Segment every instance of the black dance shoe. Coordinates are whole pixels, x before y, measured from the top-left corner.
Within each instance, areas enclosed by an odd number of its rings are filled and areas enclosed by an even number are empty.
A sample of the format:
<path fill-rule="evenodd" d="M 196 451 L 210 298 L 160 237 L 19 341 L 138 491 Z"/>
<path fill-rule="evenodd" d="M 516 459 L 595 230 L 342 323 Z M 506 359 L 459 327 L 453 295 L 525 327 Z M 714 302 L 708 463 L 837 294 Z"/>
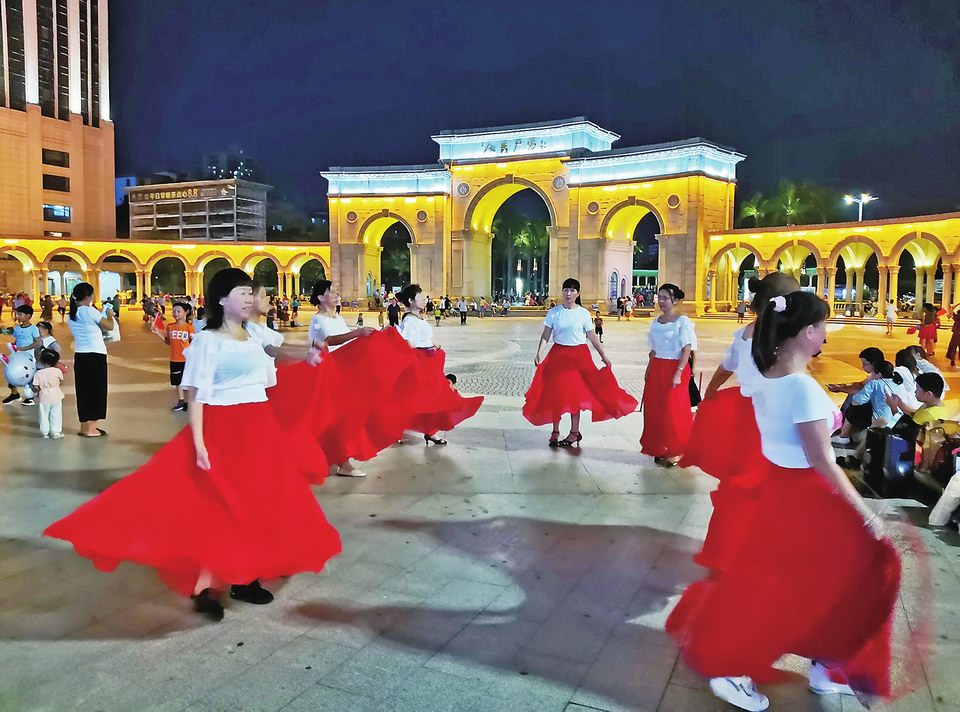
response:
<path fill-rule="evenodd" d="M 206 616 L 217 623 L 222 620 L 224 616 L 224 608 L 218 600 L 214 597 L 215 593 L 211 589 L 207 588 L 192 597 L 195 612 L 199 613 Z"/>
<path fill-rule="evenodd" d="M 268 604 L 274 600 L 273 594 L 261 586 L 258 580 L 256 580 L 246 585 L 231 585 L 230 597 L 237 600 L 253 604 L 260 605 Z"/>

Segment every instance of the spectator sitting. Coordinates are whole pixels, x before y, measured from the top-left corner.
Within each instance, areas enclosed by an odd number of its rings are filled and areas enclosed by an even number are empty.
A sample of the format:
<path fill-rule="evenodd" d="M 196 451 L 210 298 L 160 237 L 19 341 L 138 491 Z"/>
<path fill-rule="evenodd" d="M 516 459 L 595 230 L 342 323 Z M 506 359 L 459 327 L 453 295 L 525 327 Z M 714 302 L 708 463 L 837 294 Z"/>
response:
<path fill-rule="evenodd" d="M 887 401 L 887 396 L 893 394 L 900 396 L 899 388 L 903 383 L 903 378 L 895 372 L 892 364 L 885 360 L 875 364 L 870 364 L 875 371 L 874 375 L 865 382 L 862 388 L 849 399 L 851 409 L 848 409 L 843 425 L 838 435 L 833 437 L 832 442 L 836 445 L 844 446 L 849 445 L 851 435 L 872 426 L 884 427 L 893 420 L 893 413 Z M 852 407 L 870 405 L 868 421 L 857 411 L 851 412 Z"/>
<path fill-rule="evenodd" d="M 890 407 L 912 416 L 914 422 L 922 426 L 938 420 L 949 419 L 948 409 L 942 399 L 944 384 L 943 378 L 936 373 L 921 373 L 916 379 L 915 398 L 921 404 L 919 408 L 914 409 L 898 395 L 894 394 L 887 396 L 887 402 Z"/>

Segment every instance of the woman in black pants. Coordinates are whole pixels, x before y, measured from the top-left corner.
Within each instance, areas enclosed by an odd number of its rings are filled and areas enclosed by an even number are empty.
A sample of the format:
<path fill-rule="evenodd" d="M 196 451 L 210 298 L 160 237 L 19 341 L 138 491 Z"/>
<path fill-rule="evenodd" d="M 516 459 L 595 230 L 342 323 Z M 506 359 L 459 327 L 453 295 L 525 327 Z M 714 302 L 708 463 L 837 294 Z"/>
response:
<path fill-rule="evenodd" d="M 107 355 L 103 335 L 113 330 L 115 325 L 112 305 L 108 304 L 103 314 L 93 306 L 94 289 L 90 283 L 80 282 L 74 288 L 71 296 L 68 326 L 73 335 L 75 351 L 74 361 L 77 407 L 81 437 L 102 437 L 108 433 L 98 427 L 98 422 L 106 417 L 107 397 Z"/>

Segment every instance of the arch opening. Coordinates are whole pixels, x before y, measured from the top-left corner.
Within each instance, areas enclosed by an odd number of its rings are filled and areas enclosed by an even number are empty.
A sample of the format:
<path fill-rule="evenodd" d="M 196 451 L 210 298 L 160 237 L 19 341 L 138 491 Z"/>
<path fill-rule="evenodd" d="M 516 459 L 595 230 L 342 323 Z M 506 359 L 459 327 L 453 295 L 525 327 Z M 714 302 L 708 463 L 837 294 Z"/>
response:
<path fill-rule="evenodd" d="M 159 259 L 152 265 L 149 278 L 151 294 L 156 295 L 167 294 L 183 296 L 186 292 L 186 269 L 185 264 L 180 258 L 173 256 L 166 256 Z"/>
<path fill-rule="evenodd" d="M 500 192 L 504 197 L 493 213 L 490 230 L 491 238 L 489 260 L 485 263 L 489 273 L 484 284 L 488 285 L 494 299 L 500 300 L 506 297 L 513 303 L 544 303 L 548 301 L 551 285 L 556 289 L 560 284 L 553 284 L 550 272 L 550 227 L 554 225 L 551 207 L 538 192 L 521 184 L 518 190 Z M 490 196 L 502 188 L 516 188 L 516 184 L 505 184 L 490 191 L 484 199 L 491 200 Z"/>
<path fill-rule="evenodd" d="M 300 290 L 302 294 L 311 295 L 315 283 L 323 279 L 327 279 L 327 273 L 323 263 L 317 258 L 312 258 L 299 267 Z"/>
<path fill-rule="evenodd" d="M 99 293 L 103 299 L 109 299 L 115 294 L 119 295 L 122 303 L 131 304 L 136 301 L 137 279 L 137 265 L 128 256 L 117 254 L 104 257 L 100 262 Z"/>
<path fill-rule="evenodd" d="M 0 292 L 5 294 L 32 291 L 32 272 L 36 265 L 36 261 L 29 253 L 13 248 L 0 248 Z"/>
<path fill-rule="evenodd" d="M 220 257 L 215 257 L 204 264 L 202 268 L 202 277 L 203 293 L 205 294 L 209 286 L 211 280 L 213 276 L 224 269 L 230 268 L 231 264 L 226 258 Z"/>
<path fill-rule="evenodd" d="M 378 289 L 388 293 L 398 291 L 403 286 L 411 282 L 411 255 L 410 246 L 413 242 L 413 237 L 405 224 L 400 221 L 396 221 L 387 228 L 380 239 L 381 252 L 379 278 L 374 286 Z"/>
<path fill-rule="evenodd" d="M 47 273 L 46 284 L 41 286 L 40 291 L 48 294 L 69 296 L 76 285 L 84 280 L 85 266 L 75 257 L 71 254 L 60 253 L 49 257 L 47 261 Z"/>
<path fill-rule="evenodd" d="M 276 262 L 268 256 L 265 256 L 253 263 L 252 278 L 257 282 L 264 286 L 267 293 L 274 296 L 280 296 L 280 290 L 279 269 Z"/>

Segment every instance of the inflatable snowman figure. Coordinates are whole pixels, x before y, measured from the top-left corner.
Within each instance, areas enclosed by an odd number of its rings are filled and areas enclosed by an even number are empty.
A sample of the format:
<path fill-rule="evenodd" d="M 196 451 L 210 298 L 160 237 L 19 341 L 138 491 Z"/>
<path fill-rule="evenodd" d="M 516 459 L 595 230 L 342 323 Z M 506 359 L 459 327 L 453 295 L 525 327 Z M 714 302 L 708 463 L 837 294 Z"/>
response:
<path fill-rule="evenodd" d="M 6 379 L 10 387 L 23 388 L 23 399 L 33 398 L 35 394 L 32 385 L 33 379 L 36 372 L 36 362 L 33 349 L 19 352 L 13 344 L 8 344 L 11 353 L 7 355 L 0 355 L 0 360 L 4 361 L 4 370 Z"/>

